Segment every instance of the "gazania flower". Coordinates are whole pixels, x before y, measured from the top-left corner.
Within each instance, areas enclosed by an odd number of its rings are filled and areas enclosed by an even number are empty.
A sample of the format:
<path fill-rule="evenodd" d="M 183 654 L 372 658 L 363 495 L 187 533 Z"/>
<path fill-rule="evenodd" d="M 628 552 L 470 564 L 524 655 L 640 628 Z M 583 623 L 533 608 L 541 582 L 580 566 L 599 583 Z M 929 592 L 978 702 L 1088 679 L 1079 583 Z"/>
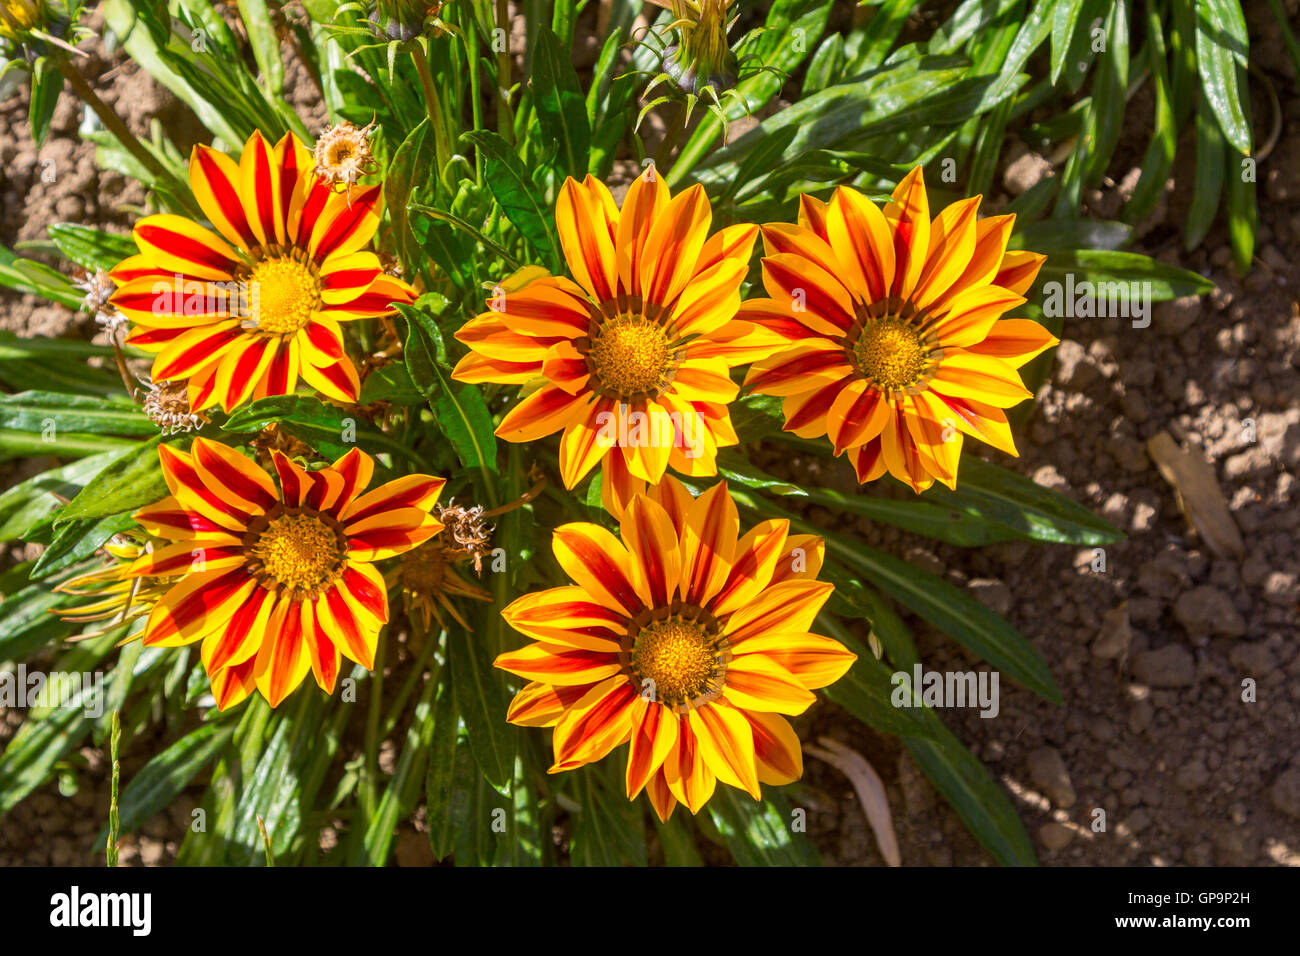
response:
<path fill-rule="evenodd" d="M 368 669 L 373 668 L 378 633 L 389 617 L 386 585 L 374 563 L 406 552 L 434 536 L 443 526 L 429 514 L 445 481 L 416 473 L 366 491 L 373 472 L 373 459 L 355 448 L 331 465 L 310 473 L 279 453 L 273 454 L 279 489 L 265 470 L 226 445 L 197 437 L 190 454 L 161 445 L 158 453 L 171 496 L 136 513 L 135 519 L 150 534 L 173 542 L 137 559 L 130 573 L 144 577 L 183 575 L 156 603 L 142 635 L 147 646 L 180 646 L 202 640 L 201 656 L 220 709 L 241 701 L 255 686 L 274 707 L 296 688 L 310 669 L 322 690 L 333 692 L 342 655 Z"/>
<path fill-rule="evenodd" d="M 0 37 L 12 40 L 20 39 L 29 31 L 41 25 L 49 12 L 45 0 L 0 0 Z"/>
<path fill-rule="evenodd" d="M 315 173 L 313 155 L 290 133 L 272 148 L 256 131 L 245 145 L 239 163 L 211 148 L 196 145 L 190 163 L 190 184 L 213 229 L 172 214 L 150 216 L 137 223 L 133 234 L 140 253 L 123 261 L 110 274 L 119 287 L 111 301 L 134 325 L 128 342 L 154 355 L 152 381 L 187 381 L 193 412 L 219 403 L 226 412 L 247 400 L 292 393 L 300 378 L 328 398 L 353 403 L 359 395 L 359 374 L 343 348 L 342 323 L 392 313 L 394 304 L 414 301 L 414 291 L 404 282 L 384 274 L 374 252 L 362 251 L 378 228 L 378 185 L 337 193 Z"/>
<path fill-rule="evenodd" d="M 526 595 L 502 611 L 506 621 L 535 642 L 498 657 L 495 665 L 530 681 L 513 700 L 507 717 L 516 724 L 554 727 L 554 773 L 599 760 L 620 744 L 629 743 L 625 785 L 630 800 L 646 788 L 659 818 L 666 820 L 680 801 L 697 813 L 721 781 L 760 799 L 760 783 L 786 784 L 802 776 L 801 744 L 784 716 L 801 714 L 814 700 L 813 689 L 835 682 L 856 658 L 838 642 L 808 632 L 833 586 L 816 580 L 823 548 L 817 537 L 789 535 L 787 521 L 764 521 L 738 540 L 738 512 L 722 482 L 696 500 L 671 476 L 649 496 L 635 496 L 621 521 L 621 540 L 596 524 L 561 525 L 554 534 L 553 551 L 573 585 Z"/>
<path fill-rule="evenodd" d="M 1037 253 L 1005 250 L 1015 217 L 1008 215 L 976 220 L 980 196 L 952 204 L 932 220 L 919 166 L 901 182 L 883 211 L 852 188 L 839 187 L 829 204 L 804 196 L 798 225 L 765 225 L 763 279 L 770 298 L 746 301 L 741 313 L 786 338 L 788 348 L 752 366 L 745 383 L 761 393 L 784 396 L 785 429 L 806 438 L 828 435 L 838 456 L 847 452 L 862 483 L 888 472 L 920 493 L 937 479 L 954 487 L 964 433 L 1013 455 L 1017 454 L 1004 410 L 1031 396 L 1016 370 L 1058 340 L 1033 320 L 1000 318 L 1023 300 L 1045 258 Z"/>
<path fill-rule="evenodd" d="M 779 338 L 735 317 L 756 228 L 747 224 L 729 227 L 708 238 L 712 210 L 702 188 L 696 185 L 673 198 L 652 167 L 632 184 L 620 211 L 604 185 L 590 176 L 582 183 L 567 179 L 557 203 L 557 228 L 573 280 L 527 269 L 490 299 L 491 310 L 470 321 L 456 335 L 473 351 L 458 364 L 452 377 L 468 382 L 529 383 L 539 386 L 505 416 L 496 433 L 510 442 L 531 442 L 561 430 L 560 461 L 564 484 L 571 489 L 598 463 L 604 462 L 602 493 L 608 509 L 617 514 L 636 492 L 660 480 L 668 467 L 690 476 L 716 475 L 716 448 L 737 443 L 726 406 L 739 391 L 729 374 L 732 368 L 767 355 L 782 343 Z"/>

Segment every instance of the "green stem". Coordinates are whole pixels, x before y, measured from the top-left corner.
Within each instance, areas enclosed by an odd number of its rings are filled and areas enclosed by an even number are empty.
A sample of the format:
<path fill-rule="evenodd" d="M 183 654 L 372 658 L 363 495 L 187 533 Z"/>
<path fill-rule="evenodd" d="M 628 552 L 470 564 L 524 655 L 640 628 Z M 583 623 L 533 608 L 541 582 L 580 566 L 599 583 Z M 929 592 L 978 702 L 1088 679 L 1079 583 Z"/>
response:
<path fill-rule="evenodd" d="M 480 82 L 477 52 L 477 34 L 471 27 L 462 32 L 470 81 L 471 93 L 472 122 L 474 130 L 483 129 L 482 105 L 480 97 Z M 475 150 L 476 184 L 483 184 L 483 158 L 480 150 Z"/>
<path fill-rule="evenodd" d="M 451 153 L 451 149 L 444 110 L 439 96 L 434 86 L 427 58 L 421 45 L 417 42 L 411 49 L 411 56 L 419 76 L 425 100 L 431 127 L 434 133 L 437 165 L 437 178 L 440 178 Z"/>
<path fill-rule="evenodd" d="M 56 57 L 56 63 L 62 74 L 83 101 L 92 109 L 103 124 L 127 150 L 140 163 L 160 181 L 169 184 L 177 197 L 189 211 L 197 215 L 200 211 L 193 205 L 188 185 L 160 162 L 138 139 L 115 112 L 105 104 L 77 69 L 65 57 Z"/>
<path fill-rule="evenodd" d="M 373 683 L 369 704 L 365 745 L 365 762 L 362 774 L 362 787 L 361 800 L 364 813 L 367 819 L 374 817 L 377 805 L 376 790 L 379 774 L 377 757 L 380 738 L 379 729 L 383 690 L 383 679 L 387 642 L 380 639 L 378 646 L 372 679 Z"/>
<path fill-rule="evenodd" d="M 405 707 L 431 656 L 439 644 L 439 640 L 426 634 L 426 644 L 414 662 L 402 686 L 381 725 L 379 735 L 382 740 L 392 732 Z M 440 677 L 441 662 L 435 661 L 430 673 L 429 683 L 435 685 Z"/>
<path fill-rule="evenodd" d="M 511 69 L 511 62 L 508 44 L 502 43 L 502 49 L 497 50 L 497 83 L 498 131 L 505 141 L 513 146 L 514 140 L 514 117 L 509 101 L 509 92 Z M 509 7 L 508 0 L 496 0 L 496 27 L 508 38 L 510 32 L 509 25 Z"/>
<path fill-rule="evenodd" d="M 119 752 L 121 733 L 121 725 L 119 712 L 115 710 L 112 715 L 110 737 L 111 784 L 108 835 L 106 847 L 106 866 L 115 868 L 118 864 L 118 837 L 120 824 L 119 815 L 119 795 L 120 769 Z"/>

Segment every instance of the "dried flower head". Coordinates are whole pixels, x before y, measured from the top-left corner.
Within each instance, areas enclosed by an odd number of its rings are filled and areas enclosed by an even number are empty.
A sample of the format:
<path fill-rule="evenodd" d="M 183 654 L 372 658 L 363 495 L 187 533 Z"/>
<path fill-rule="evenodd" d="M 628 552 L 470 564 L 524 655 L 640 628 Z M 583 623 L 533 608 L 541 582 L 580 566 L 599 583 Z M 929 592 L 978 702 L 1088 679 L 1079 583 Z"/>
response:
<path fill-rule="evenodd" d="M 116 333 L 126 327 L 127 319 L 116 308 L 109 304 L 109 300 L 116 290 L 116 286 L 106 271 L 101 269 L 93 272 L 81 270 L 74 279 L 74 285 L 83 292 L 82 309 L 94 317 L 95 322 L 111 333 Z"/>
<path fill-rule="evenodd" d="M 268 467 L 273 461 L 274 453 L 278 452 L 288 458 L 300 461 L 309 461 L 318 457 L 311 446 L 283 430 L 279 423 L 272 422 L 250 441 L 257 453 L 258 461 Z"/>
<path fill-rule="evenodd" d="M 445 542 L 436 539 L 402 556 L 391 581 L 401 588 L 404 608 L 407 618 L 427 632 L 435 619 L 443 629 L 447 623 L 442 612 L 446 612 L 464 627 L 470 626 L 453 599 L 464 598 L 487 602 L 492 600 L 491 593 L 465 580 L 453 566 L 466 554 L 449 541 Z"/>
<path fill-rule="evenodd" d="M 192 411 L 187 394 L 188 383 L 183 380 L 162 382 L 141 382 L 147 389 L 143 402 L 143 411 L 166 434 L 195 430 L 201 426 L 206 419 Z"/>
<path fill-rule="evenodd" d="M 484 510 L 481 505 L 475 505 L 467 508 L 455 505 L 454 498 L 449 500 L 447 506 L 439 506 L 438 518 L 446 527 L 446 535 L 443 544 L 453 559 L 473 559 L 476 574 L 481 574 L 482 559 L 490 552 L 490 542 L 494 528 L 485 521 Z"/>
<path fill-rule="evenodd" d="M 346 120 L 324 130 L 316 143 L 314 155 L 316 175 L 332 186 L 343 186 L 349 188 L 357 184 L 361 177 L 374 171 L 375 164 L 370 147 L 370 138 L 375 128 L 374 122 L 358 128 Z"/>

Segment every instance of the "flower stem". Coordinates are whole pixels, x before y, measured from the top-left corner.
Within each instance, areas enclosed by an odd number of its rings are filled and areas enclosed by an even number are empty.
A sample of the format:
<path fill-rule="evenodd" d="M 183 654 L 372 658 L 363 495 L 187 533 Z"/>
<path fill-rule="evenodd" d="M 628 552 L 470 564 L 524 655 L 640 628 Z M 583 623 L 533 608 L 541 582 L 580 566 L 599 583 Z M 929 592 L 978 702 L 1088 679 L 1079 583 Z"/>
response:
<path fill-rule="evenodd" d="M 411 56 L 420 79 L 430 123 L 434 133 L 437 165 L 437 178 L 440 178 L 451 152 L 445 116 L 440 99 L 433 84 L 428 62 L 422 46 L 417 42 L 412 46 Z"/>
<path fill-rule="evenodd" d="M 131 154 L 138 161 L 160 181 L 165 181 L 171 186 L 176 196 L 194 213 L 198 213 L 197 209 L 191 205 L 188 186 L 169 170 L 150 152 L 143 145 L 122 120 L 98 95 L 72 63 L 64 57 L 57 57 L 57 65 L 65 78 L 83 101 L 92 109 L 103 124 Z"/>
<path fill-rule="evenodd" d="M 497 83 L 498 129 L 503 138 L 510 144 L 514 144 L 513 114 L 509 101 L 509 91 L 511 72 L 510 52 L 507 43 L 498 44 L 501 48 L 497 50 Z M 508 39 L 509 35 L 509 7 L 508 0 L 496 0 L 496 26 Z"/>

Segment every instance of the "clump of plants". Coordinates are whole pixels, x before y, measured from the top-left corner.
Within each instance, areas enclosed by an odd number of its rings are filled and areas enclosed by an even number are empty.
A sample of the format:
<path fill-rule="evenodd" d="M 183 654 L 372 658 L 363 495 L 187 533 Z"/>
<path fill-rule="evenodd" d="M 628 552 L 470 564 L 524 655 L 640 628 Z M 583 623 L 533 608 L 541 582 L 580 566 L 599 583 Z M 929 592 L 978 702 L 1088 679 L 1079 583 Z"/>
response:
<path fill-rule="evenodd" d="M 47 241 L 0 253 L 0 284 L 93 314 L 107 341 L 0 337 L 0 446 L 9 459 L 39 458 L 49 466 L 0 494 L 0 538 L 43 548 L 0 574 L 0 659 L 51 673 L 104 675 L 42 697 L 0 756 L 0 813 L 54 778 L 66 794 L 82 784 L 81 746 L 164 740 L 105 812 L 107 846 L 190 789 L 206 823 L 183 834 L 179 864 L 386 864 L 401 823 L 413 817 L 437 858 L 461 865 L 647 864 L 695 864 L 709 840 L 745 864 L 815 864 L 819 854 L 795 820 L 804 768 L 801 717 L 822 697 L 841 708 L 853 733 L 895 736 L 998 862 L 1032 864 L 1035 853 L 1007 795 L 909 683 L 900 703 L 897 678 L 922 664 L 904 616 L 928 621 L 1020 688 L 1059 703 L 1061 694 L 1037 649 L 1000 616 L 946 581 L 861 542 L 848 521 L 867 518 L 963 547 L 1010 540 L 1103 547 L 1120 537 L 1107 522 L 1006 467 L 1063 327 L 1041 307 L 1045 281 L 1143 282 L 1155 301 L 1207 290 L 1205 279 L 1122 249 L 1165 185 L 1180 128 L 1194 123 L 1199 174 L 1186 239 L 1199 243 L 1221 208 L 1243 268 L 1253 244 L 1253 185 L 1235 172 L 1252 151 L 1243 19 L 1234 0 L 1216 0 L 1214 30 L 1186 4 L 1029 0 L 836 4 L 830 1 L 500 4 L 106 0 L 107 39 L 191 109 L 210 141 L 137 140 L 78 69 L 81 9 L 23 0 L 0 7 L 7 67 L 30 77 L 33 135 L 43 137 L 60 94 L 88 100 L 98 163 L 148 187 L 130 236 L 75 222 L 50 224 Z M 1137 188 L 1119 223 L 1079 218 L 1081 190 L 1108 175 L 1128 99 L 1142 83 L 1154 88 L 1157 118 Z M 1061 145 L 1062 170 L 996 211 L 982 202 L 1010 137 Z M 309 130 L 288 99 L 286 62 L 298 60 L 329 123 Z M 595 66 L 574 69 L 575 34 L 598 30 Z M 753 463 L 759 444 L 788 452 L 790 467 L 774 476 Z M 856 489 L 847 493 L 800 476 L 814 459 Z M 847 519 L 828 529 L 808 522 L 810 505 Z"/>

